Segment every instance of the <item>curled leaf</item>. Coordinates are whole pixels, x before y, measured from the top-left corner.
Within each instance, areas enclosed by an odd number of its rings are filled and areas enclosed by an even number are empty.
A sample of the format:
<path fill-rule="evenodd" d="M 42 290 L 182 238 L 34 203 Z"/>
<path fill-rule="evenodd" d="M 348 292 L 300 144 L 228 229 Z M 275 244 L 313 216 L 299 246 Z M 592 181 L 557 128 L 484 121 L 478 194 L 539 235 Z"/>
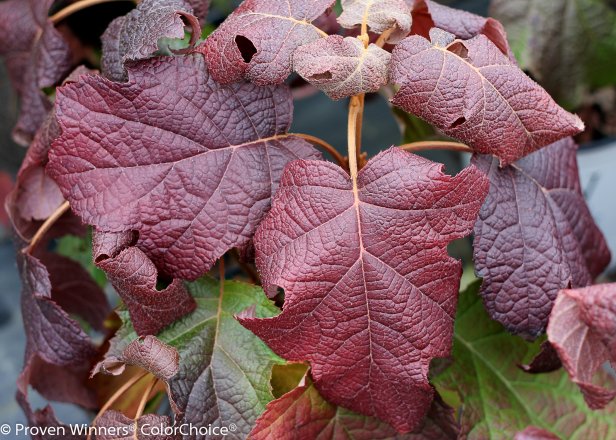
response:
<path fill-rule="evenodd" d="M 371 160 L 360 172 L 355 190 L 348 174 L 333 164 L 320 161 L 295 161 L 287 167 L 270 213 L 259 228 L 255 237 L 257 263 L 265 287 L 278 286 L 285 290 L 284 312 L 272 319 L 241 319 L 242 324 L 259 336 L 278 354 L 290 361 L 310 361 L 317 388 L 328 401 L 391 423 L 398 431 L 409 432 L 416 428 L 429 409 L 433 394 L 427 378 L 430 360 L 449 354 L 461 264 L 446 254 L 447 243 L 469 234 L 487 190 L 487 179 L 472 166 L 453 178 L 442 173 L 442 166 L 392 147 Z"/>
<path fill-rule="evenodd" d="M 245 78 L 259 85 L 280 84 L 291 74 L 293 54 L 298 47 L 316 40 L 324 33 L 311 24 L 334 4 L 334 0 L 296 0 L 290 1 L 268 0 L 245 0 L 207 40 L 199 50 L 204 53 L 212 78 L 223 84 L 239 81 Z"/>
<path fill-rule="evenodd" d="M 343 11 L 338 20 L 341 25 L 346 28 L 352 28 L 358 25 L 366 24 L 373 33 L 381 34 L 390 29 L 394 29 L 387 42 L 394 44 L 400 41 L 410 33 L 412 19 L 409 9 L 403 0 L 342 0 L 342 7 Z"/>
<path fill-rule="evenodd" d="M 492 318 L 499 321 L 511 331 L 532 339 L 544 331 L 555 299 L 560 289 L 587 286 L 607 265 L 611 257 L 604 238 L 596 225 L 584 200 L 579 179 L 576 155 L 577 147 L 571 138 L 561 141 L 503 168 L 499 168 L 498 161 L 488 156 L 474 156 L 473 163 L 487 175 L 491 182 L 490 190 L 475 227 L 474 256 L 477 275 L 484 279 L 480 293 Z"/>
<path fill-rule="evenodd" d="M 388 74 L 391 55 L 386 51 L 372 43 L 366 48 L 359 39 L 350 37 L 344 38 L 337 34 L 301 47 L 294 53 L 294 68 L 298 74 L 332 98 L 336 100 L 363 93 L 375 92 L 388 82 Z"/>
<path fill-rule="evenodd" d="M 400 90 L 392 99 L 393 104 L 433 124 L 448 135 L 466 142 L 477 152 L 498 156 L 502 165 L 506 165 L 558 140 L 582 132 L 584 125 L 580 119 L 560 108 L 544 90 L 529 78 L 515 65 L 485 36 L 481 35 L 465 41 L 455 39 L 454 35 L 434 28 L 430 33 L 431 42 L 417 35 L 407 38 L 393 49 L 391 80 L 400 85 Z"/>

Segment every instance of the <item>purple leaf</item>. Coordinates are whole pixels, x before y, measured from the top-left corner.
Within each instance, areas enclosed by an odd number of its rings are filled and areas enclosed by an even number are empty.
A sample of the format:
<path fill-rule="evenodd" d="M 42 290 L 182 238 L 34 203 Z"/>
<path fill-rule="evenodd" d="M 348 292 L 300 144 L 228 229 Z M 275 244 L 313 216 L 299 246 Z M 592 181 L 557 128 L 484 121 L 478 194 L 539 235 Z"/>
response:
<path fill-rule="evenodd" d="M 388 39 L 388 43 L 396 43 L 400 41 L 410 33 L 412 20 L 410 11 L 403 0 L 342 0 L 342 7 L 343 11 L 338 20 L 343 27 L 351 29 L 358 25 L 366 24 L 371 32 L 381 34 L 390 29 L 395 28 L 395 29 Z"/>
<path fill-rule="evenodd" d="M 141 417 L 136 421 L 115 410 L 108 410 L 96 421 L 96 426 L 101 434 L 96 435 L 96 440 L 179 440 L 182 436 L 164 434 L 164 429 L 174 427 L 170 417 L 153 414 L 147 414 Z M 158 434 L 162 429 L 163 433 Z"/>

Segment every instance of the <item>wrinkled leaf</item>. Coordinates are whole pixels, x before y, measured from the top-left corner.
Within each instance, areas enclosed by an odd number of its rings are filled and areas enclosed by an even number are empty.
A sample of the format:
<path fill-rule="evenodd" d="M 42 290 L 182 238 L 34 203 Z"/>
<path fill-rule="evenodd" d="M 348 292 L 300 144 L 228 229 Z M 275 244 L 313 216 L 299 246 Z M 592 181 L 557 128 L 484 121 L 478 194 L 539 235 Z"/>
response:
<path fill-rule="evenodd" d="M 616 284 L 605 284 L 574 290 L 563 290 L 558 294 L 548 326 L 548 338 L 555 348 L 572 380 L 580 387 L 590 408 L 595 409 L 603 408 L 616 397 L 616 379 L 612 379 L 609 388 L 593 383 L 593 377 L 608 361 L 616 368 Z"/>
<path fill-rule="evenodd" d="M 531 426 L 520 432 L 516 433 L 514 440 L 559 440 L 559 438 L 552 433 L 546 430 Z"/>
<path fill-rule="evenodd" d="M 142 416 L 136 421 L 127 417 L 118 411 L 111 410 L 106 412 L 96 421 L 96 426 L 99 430 L 100 434 L 95 436 L 95 440 L 178 440 L 182 437 L 178 435 L 154 434 L 159 431 L 173 426 L 170 417 L 153 414 L 149 414 Z"/>
<path fill-rule="evenodd" d="M 570 286 L 581 287 L 588 285 L 609 264 L 610 256 L 605 239 L 596 225 L 584 200 L 579 179 L 576 155 L 577 147 L 571 138 L 560 141 L 505 168 L 499 168 L 497 160 L 487 156 L 475 156 L 472 161 L 490 178 L 491 188 L 475 227 L 474 258 L 477 275 L 484 278 L 481 293 L 490 315 L 511 331 L 533 339 L 545 330 L 550 312 L 559 290 Z"/>
<path fill-rule="evenodd" d="M 290 1 L 268 0 L 245 0 L 207 40 L 200 49 L 205 55 L 212 77 L 219 82 L 225 84 L 238 81 L 245 78 L 259 85 L 280 84 L 291 74 L 293 53 L 300 46 L 317 40 L 323 34 L 312 23 L 334 4 L 334 0 L 296 0 Z"/>
<path fill-rule="evenodd" d="M 166 274 L 194 280 L 209 270 L 215 261 L 229 249 L 247 245 L 258 223 L 269 208 L 271 195 L 276 189 L 282 171 L 287 162 L 299 158 L 317 158 L 321 155 L 302 139 L 286 134 L 291 122 L 292 110 L 291 94 L 286 87 L 258 87 L 248 83 L 219 86 L 209 75 L 200 54 L 183 57 L 161 58 L 142 62 L 129 69 L 130 81 L 125 84 L 113 83 L 98 76 L 84 76 L 79 82 L 58 89 L 57 115 L 63 132 L 52 146 L 48 171 L 58 183 L 76 213 L 87 223 L 95 225 L 100 231 L 119 232 L 134 230 L 140 232 L 138 245 Z"/>
<path fill-rule="evenodd" d="M 278 399 L 269 403 L 266 410 L 259 418 L 249 437 L 253 440 L 267 440 L 271 439 L 284 440 L 305 439 L 336 440 L 340 439 L 349 440 L 444 440 L 457 438 L 458 427 L 455 421 L 453 411 L 439 399 L 435 399 L 427 417 L 413 433 L 399 434 L 389 425 L 376 418 L 364 416 L 332 404 L 323 399 L 308 376 L 306 382 Z"/>
<path fill-rule="evenodd" d="M 344 38 L 336 34 L 301 47 L 294 54 L 294 69 L 305 79 L 316 87 L 323 91 L 331 98 L 336 100 L 364 93 L 376 92 L 388 82 L 389 63 L 392 55 L 372 43 L 366 48 L 359 39 L 350 37 Z"/>
<path fill-rule="evenodd" d="M 600 411 L 589 411 L 582 396 L 563 371 L 544 374 L 527 374 L 516 366 L 521 363 L 528 363 L 538 349 L 538 343 L 532 344 L 511 335 L 499 324 L 488 317 L 477 293 L 479 286 L 476 282 L 460 295 L 455 328 L 453 352 L 454 362 L 445 372 L 433 378 L 432 382 L 440 392 L 455 392 L 463 401 L 461 410 L 462 436 L 471 440 L 481 440 L 489 438 L 510 439 L 518 432 L 532 426 L 552 432 L 560 438 L 570 440 L 584 440 L 598 438 L 610 438 L 616 436 L 616 408 Z"/>
<path fill-rule="evenodd" d="M 317 161 L 296 161 L 287 167 L 271 211 L 259 228 L 255 237 L 257 263 L 267 292 L 273 285 L 285 289 L 284 311 L 277 317 L 265 320 L 241 319 L 242 323 L 265 341 L 278 354 L 290 361 L 310 361 L 317 388 L 328 401 L 389 422 L 400 431 L 410 432 L 418 425 L 428 411 L 433 394 L 427 378 L 430 359 L 449 355 L 461 264 L 446 254 L 447 243 L 469 234 L 487 190 L 487 180 L 472 166 L 454 178 L 443 174 L 440 165 L 393 148 L 371 160 L 360 172 L 355 194 L 348 174 L 334 164 Z"/>
<path fill-rule="evenodd" d="M 353 28 L 358 25 L 366 24 L 371 32 L 381 34 L 390 29 L 396 28 L 388 39 L 389 43 L 397 43 L 410 33 L 412 20 L 409 8 L 403 0 L 343 0 L 342 5 L 343 11 L 338 20 L 341 25 L 346 28 Z"/>
<path fill-rule="evenodd" d="M 401 89 L 392 99 L 393 104 L 428 121 L 448 135 L 466 142 L 477 152 L 496 155 L 504 166 L 516 160 L 558 140 L 581 132 L 584 126 L 580 119 L 560 108 L 544 90 L 530 79 L 515 65 L 483 34 L 466 41 L 456 40 L 453 35 L 434 28 L 430 33 L 432 42 L 418 36 L 411 36 L 396 46 L 392 59 L 392 81 L 400 85 Z"/>
<path fill-rule="evenodd" d="M 159 49 L 158 43 L 161 38 L 184 38 L 185 19 L 191 28 L 191 46 L 195 43 L 202 33 L 198 18 L 193 15 L 193 10 L 188 0 L 143 0 L 130 12 L 126 15 L 115 19 L 109 26 L 101 38 L 103 46 L 103 53 L 101 62 L 102 72 L 107 78 L 117 81 L 126 81 L 128 77 L 125 67 L 126 62 L 149 58 Z"/>

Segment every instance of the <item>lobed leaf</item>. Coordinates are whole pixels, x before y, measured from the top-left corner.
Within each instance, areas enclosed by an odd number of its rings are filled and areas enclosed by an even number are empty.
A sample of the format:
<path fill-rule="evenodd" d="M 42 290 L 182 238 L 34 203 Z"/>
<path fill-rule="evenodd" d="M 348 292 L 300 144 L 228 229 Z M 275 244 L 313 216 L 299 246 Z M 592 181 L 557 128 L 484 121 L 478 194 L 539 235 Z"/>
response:
<path fill-rule="evenodd" d="M 343 27 L 351 29 L 358 25 L 366 24 L 373 33 L 381 34 L 390 29 L 394 29 L 387 41 L 394 44 L 400 41 L 410 33 L 412 20 L 409 8 L 403 0 L 342 0 L 342 5 L 343 13 L 339 16 L 338 21 Z"/>
<path fill-rule="evenodd" d="M 366 48 L 359 39 L 350 37 L 344 38 L 338 35 L 333 35 L 301 47 L 295 52 L 293 60 L 294 67 L 298 74 L 316 87 L 323 91 L 331 98 L 336 100 L 364 93 L 377 92 L 380 88 L 388 83 L 389 63 L 392 55 L 372 43 Z"/>
<path fill-rule="evenodd" d="M 292 71 L 293 54 L 298 47 L 313 42 L 322 36 L 323 32 L 311 24 L 334 4 L 334 0 L 245 0 L 207 40 L 199 50 L 204 54 L 212 77 L 223 85 L 239 81 L 245 78 L 259 85 L 281 84 Z"/>
<path fill-rule="evenodd" d="M 612 379 L 609 389 L 593 382 L 593 376 L 602 369 L 606 361 L 616 367 L 616 284 L 605 284 L 574 290 L 561 290 L 555 302 L 548 326 L 548 338 L 555 348 L 572 380 L 579 386 L 590 408 L 595 409 L 602 409 L 616 397 L 616 380 Z"/>
<path fill-rule="evenodd" d="M 419 36 L 411 36 L 396 46 L 393 52 L 391 79 L 402 87 L 392 100 L 393 104 L 428 121 L 448 135 L 466 142 L 477 152 L 498 156 L 502 165 L 506 165 L 558 140 L 581 132 L 584 126 L 580 119 L 560 108 L 544 90 L 530 79 L 514 64 L 485 36 L 481 35 L 465 41 L 455 39 L 454 35 L 434 28 L 431 32 L 431 42 Z"/>
<path fill-rule="evenodd" d="M 454 178 L 441 173 L 442 166 L 393 148 L 374 158 L 361 170 L 355 190 L 347 173 L 332 163 L 313 161 L 295 161 L 287 167 L 271 211 L 259 228 L 255 237 L 257 263 L 266 292 L 274 285 L 285 289 L 285 303 L 283 313 L 272 319 L 240 319 L 241 323 L 259 336 L 278 354 L 290 361 L 310 361 L 317 388 L 328 401 L 367 415 L 372 415 L 390 423 L 400 432 L 413 431 L 429 409 L 433 394 L 427 378 L 430 359 L 448 355 L 461 270 L 461 263 L 447 256 L 446 244 L 469 233 L 487 190 L 487 180 L 472 166 Z"/>
<path fill-rule="evenodd" d="M 207 272 L 218 258 L 231 248 L 246 246 L 270 204 L 270 196 L 276 189 L 284 166 L 290 161 L 300 158 L 317 158 L 321 155 L 303 139 L 286 134 L 291 122 L 292 104 L 290 92 L 283 86 L 258 87 L 247 82 L 222 87 L 210 77 L 201 55 L 196 54 L 184 57 L 161 58 L 138 63 L 129 69 L 129 82 L 125 84 L 114 83 L 97 76 L 85 76 L 78 82 L 58 89 L 57 112 L 63 135 L 52 145 L 48 172 L 58 183 L 75 213 L 102 232 L 139 231 L 138 247 L 165 273 L 181 278 L 195 279 Z"/>
<path fill-rule="evenodd" d="M 571 138 L 560 141 L 504 168 L 499 168 L 497 160 L 486 156 L 475 156 L 472 162 L 490 178 L 491 187 L 475 228 L 474 257 L 477 275 L 484 279 L 481 294 L 491 317 L 500 322 L 510 331 L 532 339 L 544 331 L 555 299 L 560 289 L 587 286 L 607 265 L 611 257 L 604 238 L 596 225 L 585 202 L 579 180 L 576 156 L 577 147 Z"/>
<path fill-rule="evenodd" d="M 488 317 L 477 293 L 480 283 L 474 283 L 468 290 L 460 295 L 454 335 L 453 355 L 454 361 L 447 370 L 431 380 L 441 393 L 456 393 L 462 400 L 460 411 L 462 428 L 461 436 L 470 440 L 493 438 L 513 438 L 519 432 L 530 426 L 549 431 L 561 439 L 576 440 L 613 437 L 616 430 L 616 419 L 613 407 L 602 411 L 589 411 L 580 392 L 579 393 L 563 371 L 546 374 L 527 374 L 516 366 L 520 363 L 527 363 L 538 349 L 538 343 L 531 344 L 511 335 L 499 324 Z M 606 375 L 601 380 L 608 380 Z"/>

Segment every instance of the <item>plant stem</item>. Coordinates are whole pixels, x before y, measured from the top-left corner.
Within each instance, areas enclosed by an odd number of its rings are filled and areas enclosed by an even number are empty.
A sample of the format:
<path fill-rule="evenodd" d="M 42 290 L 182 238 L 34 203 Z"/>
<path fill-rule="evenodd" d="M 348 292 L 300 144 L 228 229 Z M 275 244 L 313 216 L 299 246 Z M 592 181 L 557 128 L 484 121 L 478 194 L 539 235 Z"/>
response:
<path fill-rule="evenodd" d="M 361 150 L 362 144 L 363 122 L 365 103 L 365 94 L 358 95 L 359 103 L 359 108 L 357 116 L 356 129 L 356 149 L 357 153 L 356 153 L 358 161 L 362 162 Z M 363 163 L 359 163 L 359 168 L 363 167 Z"/>
<path fill-rule="evenodd" d="M 318 147 L 320 147 L 327 151 L 341 167 L 346 167 L 346 161 L 344 157 L 330 144 L 323 140 L 314 136 L 303 134 L 297 134 L 293 133 L 288 135 L 302 138 L 307 141 Z"/>
<path fill-rule="evenodd" d="M 387 41 L 391 35 L 395 30 L 395 27 L 394 27 L 387 30 L 381 34 L 375 43 L 375 45 L 382 48 L 387 42 Z"/>
<path fill-rule="evenodd" d="M 71 15 L 79 11 L 95 5 L 109 2 L 126 1 L 128 0 L 83 0 L 72 4 L 62 9 L 53 15 L 49 18 L 52 23 L 56 24 Z M 139 1 L 133 0 L 134 3 L 138 3 Z"/>
<path fill-rule="evenodd" d="M 35 234 L 31 240 L 29 245 L 21 251 L 24 253 L 31 254 L 34 249 L 41 240 L 45 235 L 58 220 L 70 209 L 70 205 L 68 201 L 65 201 L 41 226 Z"/>
<path fill-rule="evenodd" d="M 462 152 L 470 153 L 474 153 L 474 150 L 468 146 L 464 144 L 456 142 L 442 141 L 424 141 L 420 142 L 416 142 L 402 145 L 399 148 L 409 152 L 417 152 L 429 150 L 442 150 Z"/>
<path fill-rule="evenodd" d="M 353 96 L 350 102 L 348 124 L 348 157 L 350 174 L 353 182 L 353 187 L 355 188 L 357 184 L 358 164 L 357 130 L 358 117 L 361 111 L 361 99 L 357 96 Z"/>
<path fill-rule="evenodd" d="M 150 395 L 158 382 L 158 378 L 154 377 L 147 386 L 143 395 L 141 399 L 136 413 L 134 418 L 135 422 L 135 429 L 137 424 L 138 419 L 142 416 L 144 411 Z M 137 432 L 137 430 L 134 431 Z"/>

